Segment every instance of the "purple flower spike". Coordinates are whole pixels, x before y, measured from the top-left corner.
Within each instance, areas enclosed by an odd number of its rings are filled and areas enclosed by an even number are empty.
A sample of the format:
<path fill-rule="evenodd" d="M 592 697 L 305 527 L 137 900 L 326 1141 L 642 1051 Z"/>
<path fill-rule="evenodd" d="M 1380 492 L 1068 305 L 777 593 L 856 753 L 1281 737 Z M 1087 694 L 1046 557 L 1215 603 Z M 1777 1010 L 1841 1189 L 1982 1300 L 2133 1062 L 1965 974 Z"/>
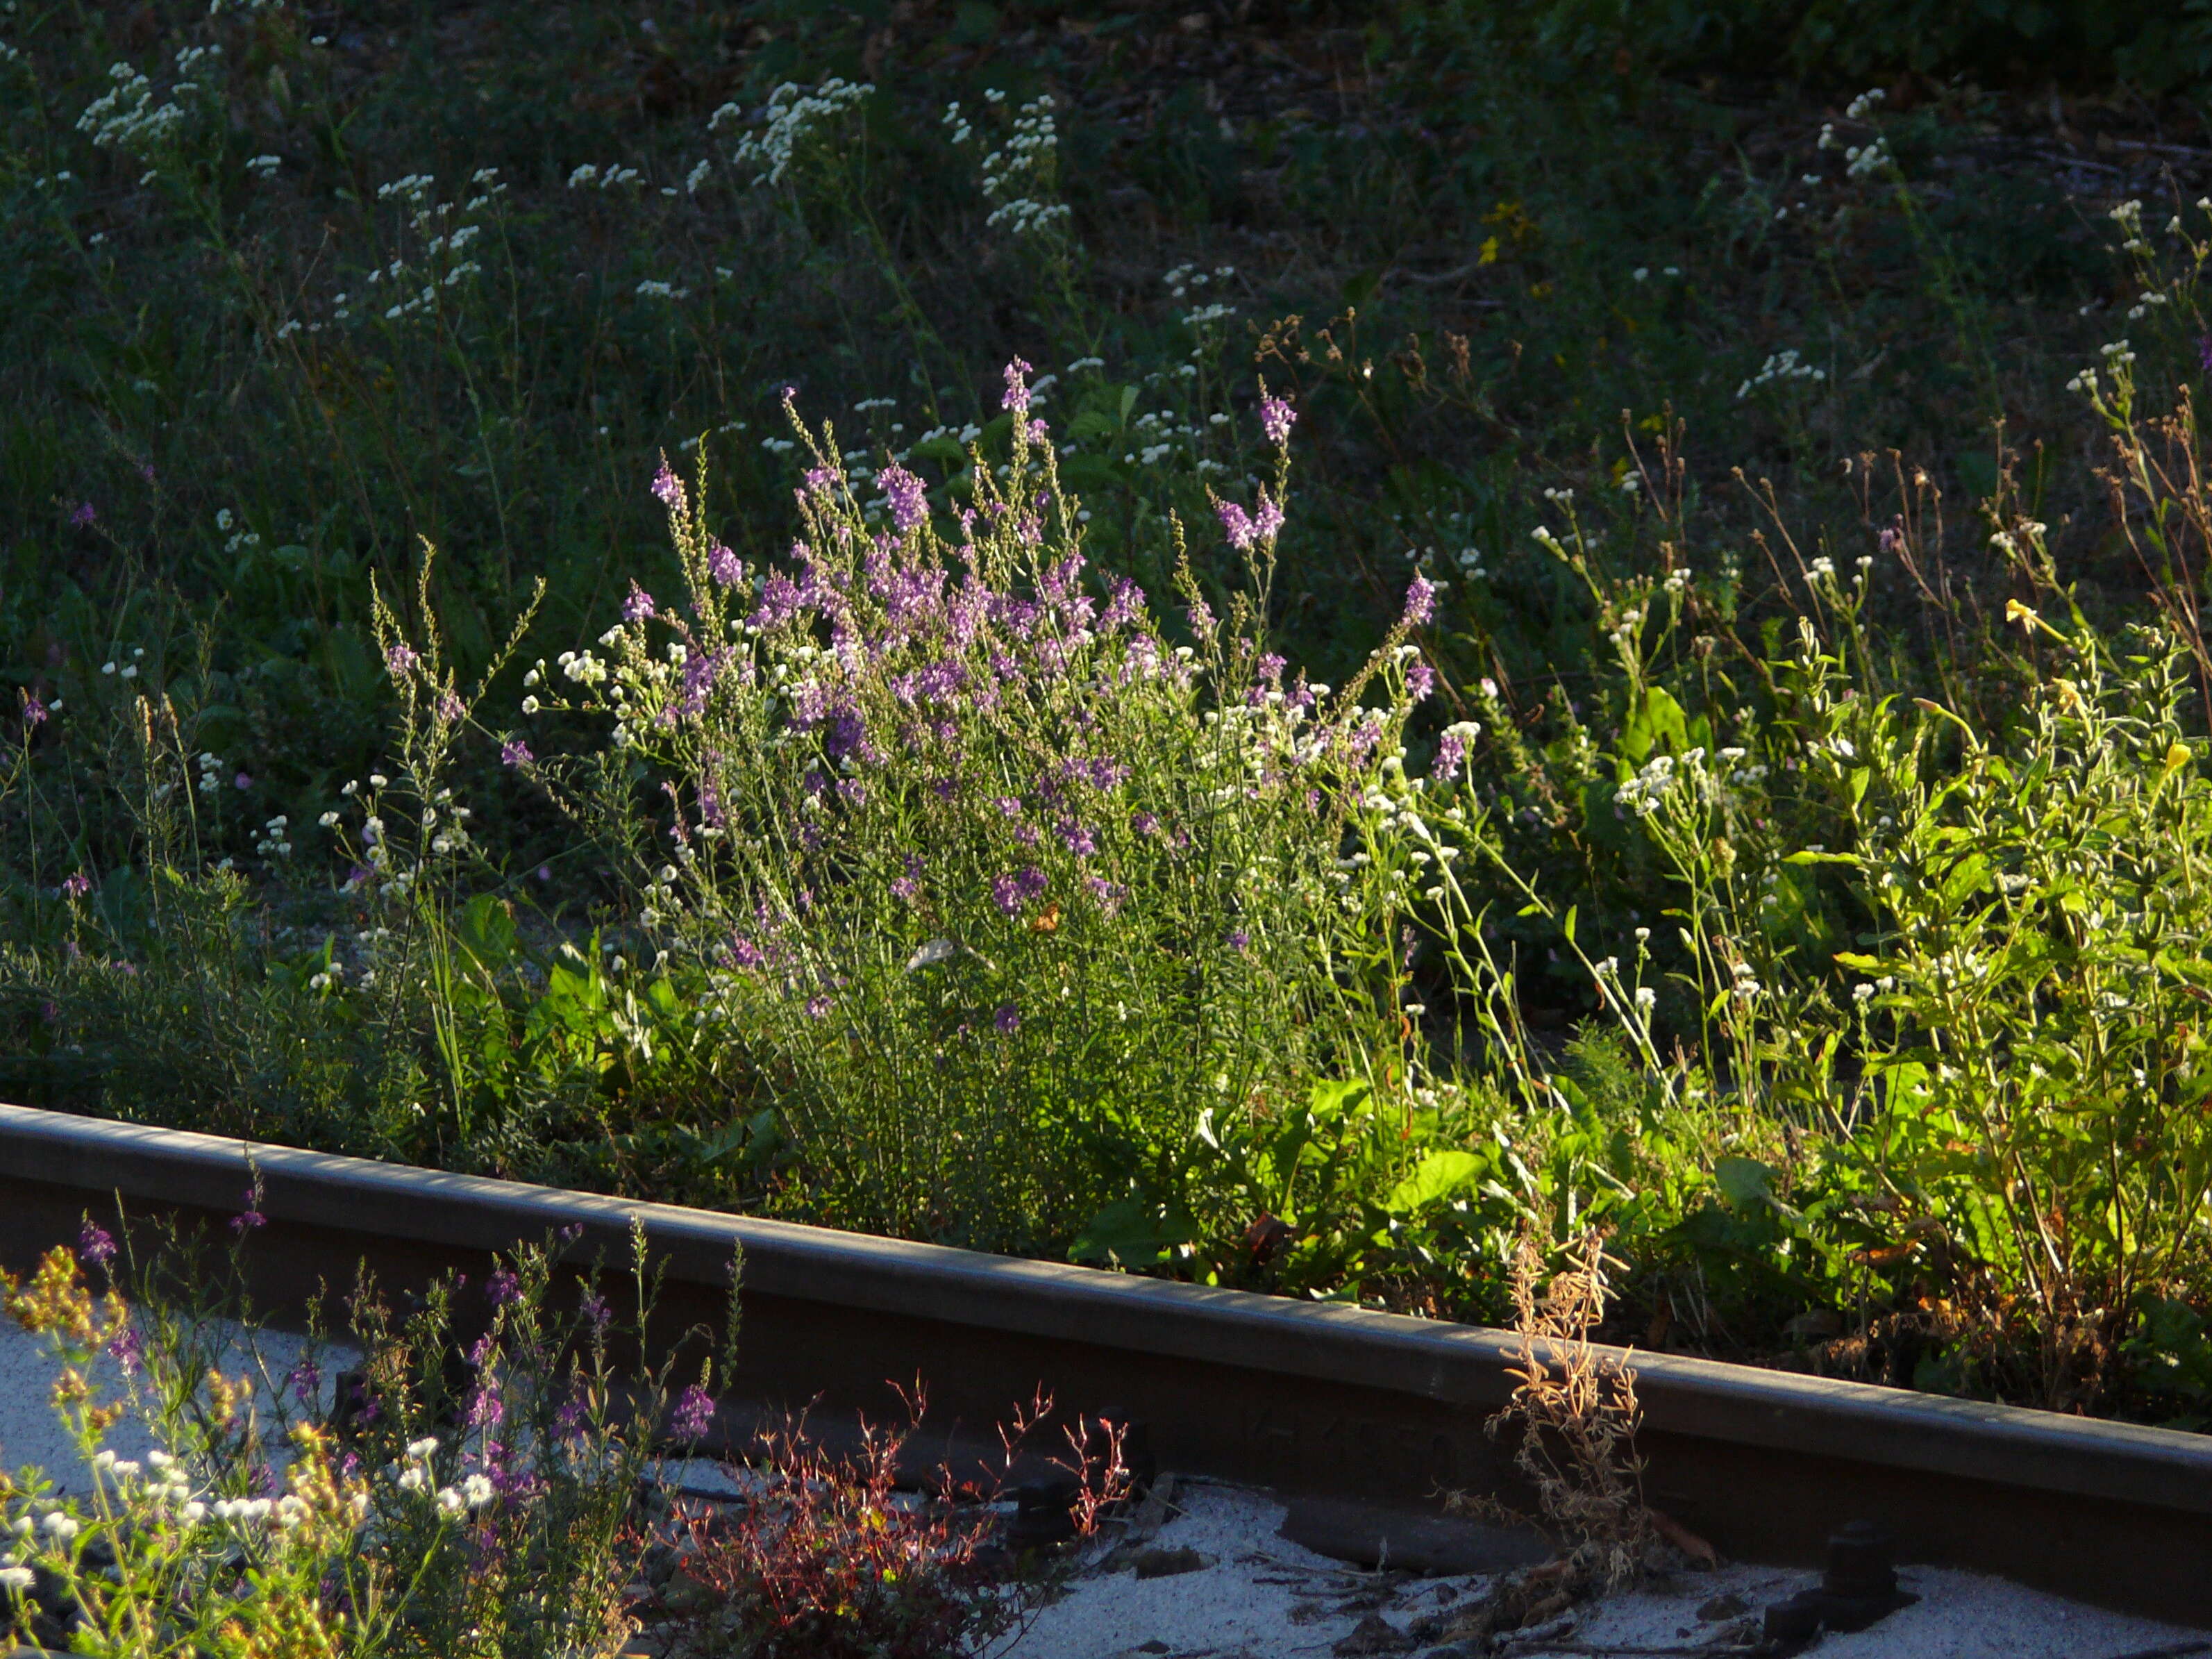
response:
<path fill-rule="evenodd" d="M 712 544 L 708 557 L 708 575 L 719 585 L 725 587 L 734 586 L 741 578 L 743 572 L 741 562 L 732 550 L 717 540 Z"/>
<path fill-rule="evenodd" d="M 1010 1002 L 1000 1005 L 994 1016 L 994 1027 L 1000 1036 L 1012 1036 L 1018 1030 L 1020 1024 L 1020 1013 L 1016 1005 Z"/>
<path fill-rule="evenodd" d="M 630 584 L 629 592 L 622 606 L 622 613 L 625 622 L 636 623 L 652 619 L 657 615 L 657 606 L 653 598 L 633 580 Z"/>
<path fill-rule="evenodd" d="M 674 511 L 684 511 L 687 498 L 683 481 L 673 472 L 664 459 L 652 483 L 651 488 L 653 494 L 663 504 Z"/>
<path fill-rule="evenodd" d="M 696 1441 L 704 1435 L 714 1421 L 715 1409 L 713 1399 L 701 1385 L 692 1384 L 680 1395 L 672 1413 L 671 1426 L 677 1438 L 687 1442 Z"/>
<path fill-rule="evenodd" d="M 1256 544 L 1273 542 L 1286 520 L 1280 504 L 1270 499 L 1264 490 L 1260 493 L 1256 508 L 1249 515 L 1240 505 L 1227 501 L 1216 501 L 1216 510 L 1231 544 L 1240 550 L 1249 550 Z"/>
<path fill-rule="evenodd" d="M 1006 389 L 1001 407 L 1025 416 L 1032 401 L 1025 377 L 1032 371 L 1031 366 L 1020 357 L 1014 357 L 1004 368 L 1004 378 Z"/>
<path fill-rule="evenodd" d="M 2200 337 L 2198 343 L 2200 357 L 2200 366 L 2206 374 L 2212 374 L 2212 334 L 2208 334 Z"/>
<path fill-rule="evenodd" d="M 506 1305 L 520 1299 L 521 1291 L 519 1278 L 512 1272 L 503 1267 L 495 1271 L 487 1280 L 485 1289 L 486 1295 L 495 1307 Z"/>
<path fill-rule="evenodd" d="M 404 675 L 415 665 L 418 659 L 416 652 L 404 643 L 396 643 L 386 649 L 386 656 L 388 672 L 395 677 Z"/>
<path fill-rule="evenodd" d="M 1260 416 L 1263 433 L 1270 443 L 1280 447 L 1285 443 L 1297 417 L 1296 412 L 1285 400 L 1273 396 L 1262 399 L 1260 407 Z"/>
<path fill-rule="evenodd" d="M 89 1218 L 84 1221 L 81 1231 L 78 1249 L 81 1257 L 89 1264 L 104 1268 L 113 1260 L 118 1251 L 112 1237 Z"/>
<path fill-rule="evenodd" d="M 82 898 L 90 892 L 92 884 L 89 878 L 82 872 L 77 872 L 66 878 L 62 884 L 62 892 L 71 899 Z"/>
<path fill-rule="evenodd" d="M 520 767 L 528 765 L 535 758 L 526 741 L 517 738 L 507 741 L 502 744 L 501 752 L 502 763 L 509 767 Z"/>
<path fill-rule="evenodd" d="M 1406 670 L 1406 682 L 1409 694 L 1415 702 L 1425 700 L 1433 691 L 1436 678 L 1433 669 L 1425 659 L 1416 659 Z"/>
<path fill-rule="evenodd" d="M 1417 575 L 1407 590 L 1402 617 L 1403 623 L 1409 628 L 1425 625 L 1434 616 L 1436 589 L 1427 579 Z"/>
<path fill-rule="evenodd" d="M 878 475 L 878 481 L 887 495 L 895 526 L 903 534 L 927 520 L 928 514 L 926 488 L 921 479 L 895 462 Z"/>
<path fill-rule="evenodd" d="M 96 510 L 92 503 L 86 501 L 79 504 L 70 514 L 70 523 L 76 527 L 89 527 L 96 522 L 97 517 Z"/>
<path fill-rule="evenodd" d="M 34 727 L 42 723 L 48 718 L 48 710 L 42 702 L 34 697 L 26 697 L 23 712 L 23 719 L 26 727 Z"/>
<path fill-rule="evenodd" d="M 1258 536 L 1253 520 L 1237 503 L 1223 501 L 1216 502 L 1216 509 L 1229 540 L 1238 550 L 1249 550 Z"/>

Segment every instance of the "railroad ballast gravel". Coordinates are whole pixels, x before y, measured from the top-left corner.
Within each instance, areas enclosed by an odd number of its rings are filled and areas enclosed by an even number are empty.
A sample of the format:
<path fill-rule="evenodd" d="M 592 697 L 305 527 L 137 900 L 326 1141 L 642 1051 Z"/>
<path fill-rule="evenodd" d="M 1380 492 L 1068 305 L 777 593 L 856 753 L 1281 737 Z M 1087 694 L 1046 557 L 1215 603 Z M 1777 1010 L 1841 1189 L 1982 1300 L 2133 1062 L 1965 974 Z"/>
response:
<path fill-rule="evenodd" d="M 1186 1480 L 1176 1481 L 1140 1540 L 1103 1540 L 1064 1596 L 1042 1610 L 999 1659 L 1347 1659 L 1366 1652 L 1471 1659 L 1462 1649 L 1410 1637 L 1448 1624 L 1452 1609 L 1480 1595 L 1488 1581 L 1478 1575 L 1426 1578 L 1352 1568 L 1279 1535 L 1286 1509 L 1267 1493 Z M 1899 1570 L 1903 1588 L 1921 1598 L 1863 1632 L 1824 1635 L 1816 1648 L 1822 1659 L 2112 1659 L 2185 1643 L 2199 1633 L 2084 1606 L 1969 1572 L 1906 1565 Z M 1545 1655 L 1693 1647 L 1721 1638 L 1726 1626 L 1818 1582 L 1815 1572 L 1729 1565 L 1582 1607 L 1502 1650 L 1537 1659 Z M 82 1480 L 74 1449 L 58 1430 L 50 1404 L 53 1368 L 40 1343 L 0 1321 L 0 1468 L 38 1465 L 70 1489 Z M 145 1449 L 143 1430 L 126 1419 L 111 1441 L 126 1456 Z M 272 1365 L 289 1350 L 289 1339 L 268 1334 L 263 1342 Z"/>

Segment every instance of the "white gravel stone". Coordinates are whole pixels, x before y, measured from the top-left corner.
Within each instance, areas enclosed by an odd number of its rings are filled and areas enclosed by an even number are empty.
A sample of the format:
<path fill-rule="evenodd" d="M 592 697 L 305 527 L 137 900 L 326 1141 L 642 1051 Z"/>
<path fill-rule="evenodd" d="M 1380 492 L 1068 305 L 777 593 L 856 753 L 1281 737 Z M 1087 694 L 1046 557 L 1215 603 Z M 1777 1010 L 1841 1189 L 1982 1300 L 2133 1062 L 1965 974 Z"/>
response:
<path fill-rule="evenodd" d="M 1129 1571 L 1084 1577 L 1063 1599 L 1044 1609 L 1004 1654 L 1006 1659 L 1324 1659 L 1366 1612 L 1337 1607 L 1386 1581 L 1324 1559 L 1275 1535 L 1285 1510 L 1265 1493 L 1210 1486 L 1183 1486 L 1176 1500 L 1182 1511 L 1159 1530 L 1159 1547 L 1194 1547 L 1212 1560 L 1202 1571 L 1139 1582 Z M 2100 1659 L 2185 1638 L 2197 1633 L 2069 1601 L 1996 1579 L 1951 1570 L 1907 1566 L 1899 1570 L 1902 1587 L 1922 1598 L 1863 1632 L 1825 1635 L 1817 1646 L 1820 1659 Z M 1577 1650 L 1687 1646 L 1711 1639 L 1722 1624 L 1698 1620 L 1698 1607 L 1732 1593 L 1756 1616 L 1760 1608 L 1818 1583 L 1817 1572 L 1732 1565 L 1585 1606 L 1553 1635 Z M 1396 1598 L 1378 1613 L 1398 1630 L 1465 1601 L 1485 1583 L 1480 1577 L 1398 1581 Z M 1516 1651 L 1540 1656 L 1546 1650 L 1534 1644 Z"/>

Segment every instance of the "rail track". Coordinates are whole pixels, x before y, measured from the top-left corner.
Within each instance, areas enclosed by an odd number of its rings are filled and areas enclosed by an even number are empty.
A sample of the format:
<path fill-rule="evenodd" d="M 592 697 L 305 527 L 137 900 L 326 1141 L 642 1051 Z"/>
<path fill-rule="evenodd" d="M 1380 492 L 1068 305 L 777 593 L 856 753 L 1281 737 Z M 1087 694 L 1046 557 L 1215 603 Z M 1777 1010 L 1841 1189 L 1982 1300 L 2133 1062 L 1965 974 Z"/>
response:
<path fill-rule="evenodd" d="M 1309 1494 L 1433 1512 L 1439 1491 L 1511 1492 L 1508 1457 L 1482 1426 L 1510 1391 L 1508 1338 L 1492 1330 L 745 1218 L 0 1105 L 0 1261 L 17 1268 L 121 1198 L 134 1217 L 228 1219 L 258 1172 L 266 1226 L 252 1242 L 255 1292 L 282 1317 L 324 1284 L 343 1290 L 364 1260 L 386 1284 L 413 1284 L 563 1226 L 617 1254 L 636 1220 L 668 1272 L 663 1305 L 673 1329 L 724 1314 L 733 1248 L 744 1251 L 743 1336 L 731 1397 L 762 1410 L 817 1403 L 817 1418 L 895 1407 L 889 1383 L 925 1381 L 936 1433 L 979 1436 L 1042 1384 L 1064 1409 L 1141 1422 L 1160 1467 Z M 1729 1556 L 1810 1565 L 1839 1524 L 1869 1518 L 1891 1528 L 1901 1559 L 1981 1570 L 2091 1602 L 2194 1624 L 2212 1623 L 2212 1438 L 1671 1356 L 1635 1353 L 1648 1499 Z"/>

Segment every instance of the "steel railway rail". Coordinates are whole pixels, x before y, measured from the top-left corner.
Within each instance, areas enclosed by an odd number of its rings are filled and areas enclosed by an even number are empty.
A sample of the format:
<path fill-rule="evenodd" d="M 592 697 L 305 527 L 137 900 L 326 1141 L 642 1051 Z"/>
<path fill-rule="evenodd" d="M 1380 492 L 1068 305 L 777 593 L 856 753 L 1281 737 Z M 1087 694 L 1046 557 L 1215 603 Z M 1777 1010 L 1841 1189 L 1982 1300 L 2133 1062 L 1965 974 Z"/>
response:
<path fill-rule="evenodd" d="M 364 1260 L 386 1285 L 419 1283 L 451 1267 L 475 1270 L 491 1251 L 570 1225 L 617 1255 L 636 1220 L 669 1274 L 663 1304 L 674 1328 L 724 1312 L 733 1247 L 744 1249 L 740 1369 L 731 1395 L 763 1408 L 817 1402 L 817 1419 L 895 1405 L 886 1383 L 926 1381 L 933 1423 L 982 1431 L 1042 1384 L 1064 1408 L 1141 1421 L 1161 1467 L 1309 1494 L 1433 1510 L 1439 1491 L 1510 1492 L 1509 1459 L 1482 1425 L 1510 1391 L 1508 1338 L 1490 1330 L 621 1200 L 0 1105 L 0 1261 L 18 1268 L 121 1198 L 132 1215 L 227 1219 L 258 1171 L 266 1224 L 252 1248 L 257 1293 L 275 1308 L 298 1310 L 319 1283 L 343 1290 Z M 1979 1569 L 2091 1602 L 2199 1625 L 2212 1621 L 2212 1438 L 1657 1354 L 1634 1354 L 1649 1501 L 1739 1559 L 1811 1565 L 1840 1523 L 1871 1518 L 1892 1528 L 1901 1559 Z"/>

